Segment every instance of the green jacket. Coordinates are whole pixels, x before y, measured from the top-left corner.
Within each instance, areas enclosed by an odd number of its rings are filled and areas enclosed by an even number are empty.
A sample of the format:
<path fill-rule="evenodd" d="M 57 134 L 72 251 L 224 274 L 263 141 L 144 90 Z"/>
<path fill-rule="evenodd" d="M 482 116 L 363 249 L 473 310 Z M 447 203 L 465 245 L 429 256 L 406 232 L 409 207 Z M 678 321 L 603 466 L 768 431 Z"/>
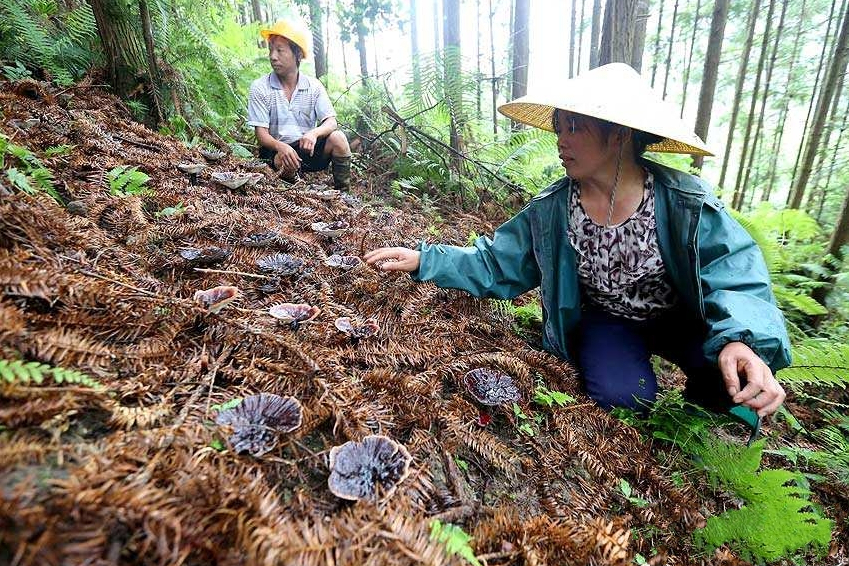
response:
<path fill-rule="evenodd" d="M 724 209 L 724 205 L 700 178 L 648 161 L 641 161 L 654 174 L 655 204 L 659 249 L 672 283 L 686 307 L 705 321 L 708 331 L 703 350 L 708 360 L 716 363 L 719 352 L 728 342 L 739 341 L 751 347 L 774 372 L 790 364 L 790 347 L 783 316 L 776 306 L 767 269 L 759 248 L 746 231 Z M 564 177 L 541 192 L 517 215 L 499 227 L 491 238 L 482 235 L 469 247 L 422 243 L 420 269 L 411 274 L 416 281 L 431 281 L 441 287 L 462 289 L 478 297 L 509 299 L 540 286 L 543 310 L 543 346 L 564 359 L 570 359 L 565 337 L 580 322 L 581 302 L 574 250 L 567 235 L 571 179 Z"/>

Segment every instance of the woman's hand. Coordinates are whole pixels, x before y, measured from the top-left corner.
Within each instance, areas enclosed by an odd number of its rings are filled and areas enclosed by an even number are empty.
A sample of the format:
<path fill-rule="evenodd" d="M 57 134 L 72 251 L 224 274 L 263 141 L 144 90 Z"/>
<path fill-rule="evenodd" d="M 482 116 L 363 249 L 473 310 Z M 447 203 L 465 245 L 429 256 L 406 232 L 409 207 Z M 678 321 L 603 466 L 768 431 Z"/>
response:
<path fill-rule="evenodd" d="M 746 345 L 740 342 L 731 342 L 724 347 L 718 357 L 719 366 L 723 376 L 728 393 L 732 396 L 734 402 L 748 406 L 757 411 L 758 415 L 763 417 L 774 413 L 784 401 L 786 394 L 782 387 L 774 377 L 769 367 Z M 740 376 L 744 376 L 747 382 L 746 386 L 741 389 Z"/>
<path fill-rule="evenodd" d="M 410 272 L 415 271 L 419 268 L 420 262 L 420 252 L 412 249 L 401 247 L 386 247 L 373 250 L 365 254 L 363 258 L 367 263 L 373 265 L 378 262 L 385 261 L 378 268 L 387 271 L 401 271 Z"/>

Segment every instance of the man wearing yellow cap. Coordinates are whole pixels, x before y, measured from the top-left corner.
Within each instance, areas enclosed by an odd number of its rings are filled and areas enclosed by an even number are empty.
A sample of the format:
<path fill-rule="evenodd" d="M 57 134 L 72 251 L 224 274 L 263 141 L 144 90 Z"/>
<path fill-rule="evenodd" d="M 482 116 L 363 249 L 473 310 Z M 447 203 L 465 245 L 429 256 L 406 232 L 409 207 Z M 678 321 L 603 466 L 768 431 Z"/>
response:
<path fill-rule="evenodd" d="M 350 168 L 351 152 L 346 136 L 338 127 L 335 112 L 324 87 L 318 80 L 299 71 L 300 61 L 310 56 L 311 34 L 307 28 L 292 21 L 283 20 L 260 32 L 267 41 L 272 72 L 255 80 L 250 87 L 248 102 L 248 124 L 254 127 L 260 147 L 260 157 L 266 160 L 286 178 L 293 178 L 300 171 L 321 171 L 331 164 L 334 184 L 337 189 L 347 189 L 350 185 Z"/>

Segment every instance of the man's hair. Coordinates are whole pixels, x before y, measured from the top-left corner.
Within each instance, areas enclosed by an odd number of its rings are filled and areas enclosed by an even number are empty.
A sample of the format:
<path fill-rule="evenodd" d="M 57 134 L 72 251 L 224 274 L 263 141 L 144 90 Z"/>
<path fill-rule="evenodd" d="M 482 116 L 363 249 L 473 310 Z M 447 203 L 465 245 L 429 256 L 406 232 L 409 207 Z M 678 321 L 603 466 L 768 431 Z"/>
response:
<path fill-rule="evenodd" d="M 271 35 L 269 39 L 269 48 L 271 48 L 276 38 L 280 38 L 276 40 L 277 41 L 286 41 L 288 44 L 294 56 L 297 64 L 298 68 L 305 55 L 303 49 L 293 41 L 288 38 L 284 36 L 276 35 Z"/>

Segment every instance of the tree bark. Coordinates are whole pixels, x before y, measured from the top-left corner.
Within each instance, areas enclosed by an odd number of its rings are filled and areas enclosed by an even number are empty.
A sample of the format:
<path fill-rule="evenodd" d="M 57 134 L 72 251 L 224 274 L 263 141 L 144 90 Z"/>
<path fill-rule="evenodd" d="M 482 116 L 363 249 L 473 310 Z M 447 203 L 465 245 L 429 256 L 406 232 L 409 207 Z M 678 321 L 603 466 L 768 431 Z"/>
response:
<path fill-rule="evenodd" d="M 636 29 L 636 0 L 607 0 L 604 17 L 599 58 L 599 65 L 615 62 L 629 63 L 632 56 Z"/>
<path fill-rule="evenodd" d="M 827 190 L 830 185 L 833 173 L 838 160 L 838 153 L 842 147 L 843 137 L 847 127 L 847 121 L 849 121 L 849 104 L 844 111 L 842 120 L 837 139 L 833 149 L 823 192 L 819 204 L 816 216 L 817 222 L 821 224 L 821 221 Z"/>
<path fill-rule="evenodd" d="M 683 81 L 683 93 L 681 106 L 680 117 L 683 117 L 687 99 L 689 78 L 690 74 L 693 54 L 695 47 L 697 33 L 700 16 L 701 0 L 697 0 L 697 3 L 692 28 L 692 32 L 685 71 Z"/>
<path fill-rule="evenodd" d="M 669 74 L 671 65 L 672 49 L 673 49 L 675 33 L 676 29 L 679 0 L 676 0 L 674 6 L 673 14 L 670 32 L 667 56 L 665 66 L 665 74 L 662 95 L 664 99 L 666 99 Z"/>
<path fill-rule="evenodd" d="M 809 133 L 808 129 L 811 117 L 814 107 L 823 70 L 825 65 L 826 57 L 831 36 L 831 29 L 837 4 L 837 0 L 832 0 L 831 6 L 827 22 L 827 27 L 823 43 L 813 87 L 802 132 L 802 139 L 799 145 L 791 177 L 791 189 L 788 193 L 786 203 L 788 207 L 792 201 L 796 198 L 793 189 L 797 175 L 799 164 L 803 154 Z M 801 195 L 798 200 L 801 202 Z"/>
<path fill-rule="evenodd" d="M 733 142 L 742 94 L 744 84 L 748 67 L 748 61 L 753 41 L 756 24 L 758 17 L 761 0 L 756 0 L 752 3 L 748 18 L 748 24 L 747 35 L 741 57 L 741 63 L 736 80 L 734 100 L 732 106 L 732 111 L 724 154 L 719 183 L 719 188 L 720 194 L 724 189 L 724 184 L 727 171 L 730 152 Z"/>
<path fill-rule="evenodd" d="M 637 0 L 637 4 L 635 18 L 635 26 L 634 37 L 629 64 L 639 72 L 641 71 L 647 24 L 649 13 L 649 7 L 648 0 Z"/>
<path fill-rule="evenodd" d="M 414 92 L 420 92 L 421 86 L 421 73 L 419 57 L 418 26 L 417 11 L 416 0 L 410 0 L 409 4 L 410 14 L 411 38 L 411 46 L 412 62 L 413 78 Z"/>
<path fill-rule="evenodd" d="M 761 42 L 761 46 L 756 73 L 755 84 L 753 88 L 745 131 L 743 145 L 736 177 L 732 202 L 732 207 L 739 209 L 742 205 L 744 192 L 742 181 L 750 162 L 746 162 L 750 149 L 753 154 L 756 148 L 750 146 L 752 128 L 755 121 L 755 111 L 759 95 L 762 74 L 763 74 L 770 34 L 775 4 L 775 0 L 769 0 L 769 4 L 765 27 Z M 758 144 L 755 138 L 753 145 Z"/>
<path fill-rule="evenodd" d="M 357 48 L 359 56 L 360 70 L 361 76 L 364 80 L 369 77 L 367 60 L 366 39 L 366 30 L 364 24 L 360 21 L 356 23 L 357 41 Z"/>
<path fill-rule="evenodd" d="M 323 13 L 321 5 L 321 0 L 310 0 L 310 20 L 313 42 L 313 54 L 315 66 L 316 78 L 320 78 L 327 73 L 327 64 L 323 24 Z M 251 0 L 255 3 L 259 0 Z"/>
<path fill-rule="evenodd" d="M 665 1 L 660 0 L 659 7 L 658 22 L 656 34 L 654 40 L 651 81 L 651 86 L 654 87 L 655 83 L 657 67 L 660 55 L 660 39 L 662 30 L 663 14 Z"/>
<path fill-rule="evenodd" d="M 830 66 L 827 70 L 822 92 L 819 99 L 798 176 L 794 182 L 790 208 L 798 208 L 801 203 L 810 174 L 814 159 L 818 150 L 823 129 L 831 101 L 837 86 L 838 81 L 843 80 L 849 58 L 849 3 L 846 3 L 838 38 L 834 50 Z"/>
<path fill-rule="evenodd" d="M 146 0 L 138 0 L 139 10 L 142 27 L 142 31 L 146 48 L 148 77 L 150 82 L 150 89 L 156 113 L 154 126 L 162 122 L 165 118 L 162 106 L 161 93 L 160 89 L 161 83 L 159 70 L 156 58 L 150 15 Z"/>
<path fill-rule="evenodd" d="M 497 82 L 495 62 L 494 35 L 494 13 L 492 4 L 492 0 L 489 0 L 489 29 L 490 39 L 491 85 L 492 122 L 493 126 L 493 135 L 497 136 L 498 131 L 497 116 Z"/>
<path fill-rule="evenodd" d="M 706 141 L 711 118 L 713 101 L 717 82 L 718 71 L 729 7 L 729 0 L 716 0 L 714 5 L 708 47 L 706 53 L 695 128 L 695 132 L 702 140 Z M 699 169 L 703 166 L 703 156 L 695 156 L 693 160 L 693 166 Z"/>
<path fill-rule="evenodd" d="M 577 63 L 576 73 L 580 74 L 581 70 L 582 52 L 585 16 L 586 0 L 581 0 L 581 9 L 579 19 L 578 34 L 579 32 L 578 40 Z"/>
<path fill-rule="evenodd" d="M 463 122 L 460 60 L 461 49 L 460 32 L 460 13 L 459 0 L 443 0 L 443 39 L 445 56 L 444 73 L 444 85 L 450 118 L 450 147 L 456 151 L 452 153 L 451 160 L 453 174 L 462 175 L 462 160 L 459 155 L 463 153 L 463 145 L 461 137 Z M 463 201 L 462 184 L 460 196 Z"/>
<path fill-rule="evenodd" d="M 601 0 L 593 0 L 593 6 L 591 27 L 590 50 L 590 57 L 589 68 L 592 69 L 599 66 L 599 50 L 601 19 Z"/>
<path fill-rule="evenodd" d="M 262 12 L 259 0 L 251 0 L 251 4 L 253 19 L 254 23 L 260 23 L 263 21 Z M 266 41 L 260 37 L 257 42 L 259 48 L 266 48 L 267 46 Z"/>
<path fill-rule="evenodd" d="M 570 22 L 570 33 L 569 56 L 569 64 L 568 75 L 571 79 L 575 74 L 575 61 L 576 53 L 575 49 L 576 37 L 576 21 L 577 17 L 576 10 L 576 0 L 570 0 L 571 9 L 570 12 L 571 17 Z"/>
<path fill-rule="evenodd" d="M 481 47 L 481 35 L 480 22 L 481 16 L 480 12 L 481 4 L 481 0 L 476 0 L 475 7 L 476 5 L 476 77 L 475 86 L 476 114 L 476 118 L 478 121 L 482 120 L 482 104 L 481 100 L 482 96 L 482 92 Z"/>
<path fill-rule="evenodd" d="M 525 95 L 527 91 L 528 61 L 529 55 L 529 37 L 528 30 L 529 20 L 530 0 L 516 0 L 515 7 L 512 33 L 513 41 L 513 64 L 511 98 L 515 99 Z"/>

